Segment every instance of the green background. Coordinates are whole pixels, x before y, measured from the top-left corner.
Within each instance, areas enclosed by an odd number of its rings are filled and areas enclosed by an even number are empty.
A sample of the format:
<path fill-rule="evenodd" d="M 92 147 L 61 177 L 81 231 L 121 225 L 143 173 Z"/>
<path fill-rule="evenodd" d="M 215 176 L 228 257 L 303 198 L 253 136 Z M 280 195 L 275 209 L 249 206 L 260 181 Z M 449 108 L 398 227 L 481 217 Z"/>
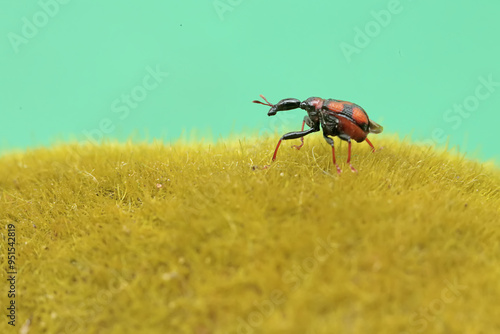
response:
<path fill-rule="evenodd" d="M 251 104 L 262 93 L 272 102 L 288 97 L 304 99 L 310 96 L 348 100 L 360 104 L 374 120 L 382 124 L 386 133 L 397 133 L 402 137 L 444 145 L 447 139 L 461 151 L 485 160 L 499 159 L 500 151 L 496 131 L 500 118 L 500 46 L 498 42 L 500 2 L 492 0 L 474 1 L 432 1 L 428 0 L 374 1 L 280 1 L 247 0 L 195 1 L 106 1 L 48 0 L 25 2 L 1 0 L 0 17 L 0 73 L 1 151 L 45 145 L 62 140 L 96 140 L 102 137 L 175 140 L 184 132 L 215 139 L 226 136 L 284 132 L 299 129 L 304 113 L 300 110 L 285 112 L 269 119 L 266 107 Z M 148 75 L 152 71 L 162 72 L 156 81 Z"/>

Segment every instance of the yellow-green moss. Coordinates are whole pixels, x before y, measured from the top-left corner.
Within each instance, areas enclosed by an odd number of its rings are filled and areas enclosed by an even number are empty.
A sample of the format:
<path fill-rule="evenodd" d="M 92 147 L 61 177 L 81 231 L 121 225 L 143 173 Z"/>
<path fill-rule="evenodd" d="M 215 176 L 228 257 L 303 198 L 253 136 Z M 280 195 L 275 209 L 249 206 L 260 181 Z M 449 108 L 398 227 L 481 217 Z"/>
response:
<path fill-rule="evenodd" d="M 277 162 L 268 169 L 251 168 L 268 164 L 277 138 L 224 141 L 218 144 L 105 144 L 101 146 L 64 145 L 0 157 L 1 281 L 6 280 L 6 224 L 15 222 L 17 237 L 17 325 L 14 332 L 2 315 L 0 333 L 17 333 L 22 325 L 31 333 L 417 333 L 491 333 L 500 331 L 498 314 L 500 262 L 499 232 L 500 222 L 500 171 L 449 153 L 400 142 L 396 138 L 373 137 L 374 145 L 385 148 L 372 154 L 365 143 L 353 145 L 353 164 L 360 173 L 352 173 L 345 163 L 346 145 L 338 146 L 337 155 L 343 172 L 339 177 L 332 166 L 330 149 L 320 136 L 310 137 L 301 151 L 292 150 L 288 141 L 281 146 Z M 7 297 L 3 291 L 0 297 L 2 313 L 6 315 Z"/>

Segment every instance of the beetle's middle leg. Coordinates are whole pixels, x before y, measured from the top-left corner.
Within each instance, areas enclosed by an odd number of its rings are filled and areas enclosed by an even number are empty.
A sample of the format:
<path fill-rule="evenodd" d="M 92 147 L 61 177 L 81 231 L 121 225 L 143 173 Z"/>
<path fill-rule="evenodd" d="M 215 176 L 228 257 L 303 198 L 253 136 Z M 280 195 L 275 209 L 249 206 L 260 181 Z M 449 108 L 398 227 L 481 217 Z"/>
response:
<path fill-rule="evenodd" d="M 339 134 L 339 138 L 343 140 L 348 142 L 348 155 L 347 162 L 349 165 L 352 172 L 357 172 L 357 171 L 352 165 L 350 161 L 351 161 L 351 152 L 352 144 L 351 137 L 344 133 L 343 134 Z"/>
<path fill-rule="evenodd" d="M 323 134 L 324 137 L 327 142 L 332 148 L 333 163 L 336 167 L 338 174 L 342 173 L 340 168 L 336 162 L 335 151 L 334 142 L 332 138 L 327 136 L 328 135 Z"/>
<path fill-rule="evenodd" d="M 351 144 L 351 140 L 349 137 L 348 142 L 348 157 L 347 162 L 349 165 L 352 171 L 353 172 L 357 172 L 357 170 L 352 166 L 350 161 L 351 159 L 351 148 L 352 142 Z"/>

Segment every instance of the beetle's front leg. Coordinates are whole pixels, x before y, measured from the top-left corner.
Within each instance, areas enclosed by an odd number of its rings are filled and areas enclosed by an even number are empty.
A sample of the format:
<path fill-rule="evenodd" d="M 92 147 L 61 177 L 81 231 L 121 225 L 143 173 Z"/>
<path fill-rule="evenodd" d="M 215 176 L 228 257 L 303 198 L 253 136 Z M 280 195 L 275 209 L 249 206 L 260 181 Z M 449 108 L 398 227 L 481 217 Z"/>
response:
<path fill-rule="evenodd" d="M 277 145 L 272 158 L 272 162 L 276 160 L 277 153 L 282 141 L 292 139 L 301 138 L 311 133 L 319 131 L 319 127 L 314 127 L 316 128 L 311 128 L 305 131 L 301 131 L 291 132 L 286 134 L 281 137 Z"/>
<path fill-rule="evenodd" d="M 312 121 L 309 116 L 306 115 L 303 120 L 301 131 L 303 131 L 306 123 L 309 127 L 313 128 L 314 127 L 314 123 Z M 301 148 L 304 144 L 304 138 L 302 137 L 299 139 L 301 140 L 301 144 L 299 145 L 292 145 L 292 147 L 297 149 L 298 150 L 302 149 Z"/>

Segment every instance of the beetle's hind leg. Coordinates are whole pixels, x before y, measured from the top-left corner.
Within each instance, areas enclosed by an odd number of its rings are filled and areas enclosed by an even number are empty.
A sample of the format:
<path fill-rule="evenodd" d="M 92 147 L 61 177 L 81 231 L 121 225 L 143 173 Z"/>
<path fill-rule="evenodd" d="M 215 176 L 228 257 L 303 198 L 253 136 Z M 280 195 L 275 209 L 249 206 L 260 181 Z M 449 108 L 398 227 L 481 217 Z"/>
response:
<path fill-rule="evenodd" d="M 339 174 L 341 173 L 341 169 L 340 168 L 336 162 L 335 152 L 334 143 L 333 139 L 324 134 L 323 136 L 324 138 L 327 142 L 332 148 L 333 163 L 336 167 L 338 175 Z"/>
<path fill-rule="evenodd" d="M 368 138 L 365 138 L 365 140 L 369 145 L 371 148 L 372 152 L 375 152 L 376 150 L 372 143 L 371 142 Z"/>
<path fill-rule="evenodd" d="M 309 127 L 313 127 L 312 124 L 312 123 L 309 117 L 309 116 L 306 115 L 304 118 L 302 125 L 301 131 L 304 131 L 304 127 L 306 123 Z M 295 148 L 299 151 L 304 144 L 304 137 L 301 137 L 300 140 L 301 140 L 301 144 L 299 145 L 292 145 L 291 147 Z"/>

